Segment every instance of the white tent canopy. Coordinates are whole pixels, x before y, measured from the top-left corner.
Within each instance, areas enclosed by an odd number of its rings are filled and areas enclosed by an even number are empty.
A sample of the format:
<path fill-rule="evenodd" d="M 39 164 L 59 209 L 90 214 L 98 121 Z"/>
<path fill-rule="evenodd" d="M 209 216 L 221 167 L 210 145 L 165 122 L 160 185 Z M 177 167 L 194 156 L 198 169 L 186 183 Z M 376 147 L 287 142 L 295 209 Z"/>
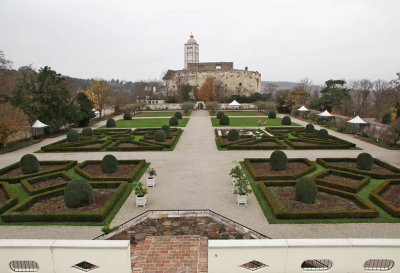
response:
<path fill-rule="evenodd" d="M 300 111 L 306 112 L 307 111 L 308 113 L 309 109 L 308 109 L 303 105 L 304 106 L 302 106 L 296 110 L 298 111 L 302 112 Z"/>
<path fill-rule="evenodd" d="M 36 120 L 32 126 L 32 128 L 40 128 L 49 127 L 49 126 L 45 124 L 38 120 Z"/>
<path fill-rule="evenodd" d="M 318 115 L 322 117 L 332 117 L 332 116 L 326 109 L 325 111 L 319 114 Z"/>
<path fill-rule="evenodd" d="M 356 116 L 356 117 L 346 122 L 349 122 L 347 123 L 358 124 L 366 124 L 368 123 L 363 120 L 358 116 Z"/>
<path fill-rule="evenodd" d="M 238 106 L 242 105 L 240 104 L 235 100 L 233 101 L 228 105 L 231 106 Z"/>

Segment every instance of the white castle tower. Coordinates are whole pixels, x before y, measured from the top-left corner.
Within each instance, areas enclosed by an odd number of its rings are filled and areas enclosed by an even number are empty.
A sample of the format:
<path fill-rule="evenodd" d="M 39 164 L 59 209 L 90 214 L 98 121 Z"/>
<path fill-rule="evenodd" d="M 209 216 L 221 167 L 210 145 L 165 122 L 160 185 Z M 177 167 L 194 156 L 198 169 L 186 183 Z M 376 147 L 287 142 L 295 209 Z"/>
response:
<path fill-rule="evenodd" d="M 192 35 L 191 33 L 190 38 L 184 46 L 184 68 L 187 69 L 188 67 L 188 63 L 199 63 L 199 45 L 195 39 L 194 38 L 193 33 Z"/>

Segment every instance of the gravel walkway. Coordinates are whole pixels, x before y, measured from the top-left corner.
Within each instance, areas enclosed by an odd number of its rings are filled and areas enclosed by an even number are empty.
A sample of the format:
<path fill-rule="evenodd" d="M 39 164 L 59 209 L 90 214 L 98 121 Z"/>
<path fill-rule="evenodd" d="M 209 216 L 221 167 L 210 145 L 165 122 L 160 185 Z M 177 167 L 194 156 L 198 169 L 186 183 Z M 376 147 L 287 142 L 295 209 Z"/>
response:
<path fill-rule="evenodd" d="M 214 139 L 214 132 L 208 112 L 199 110 L 193 112 L 181 138 L 178 144 L 173 152 L 112 152 L 119 159 L 147 159 L 158 172 L 156 188 L 149 188 L 148 203 L 146 208 L 135 208 L 134 193 L 132 193 L 112 222 L 112 226 L 120 224 L 148 209 L 160 210 L 167 209 L 210 209 L 273 238 L 324 238 L 391 237 L 396 238 L 400 237 L 400 224 L 327 224 L 297 225 L 269 224 L 263 213 L 253 193 L 249 197 L 248 205 L 239 207 L 236 203 L 236 198 L 232 193 L 232 186 L 231 179 L 228 174 L 233 165 L 232 160 L 240 161 L 247 157 L 269 157 L 272 151 L 218 151 Z M 0 226 L 0 238 L 91 239 L 100 233 L 100 227 L 42 226 Z M 318 157 L 354 157 L 365 151 L 370 152 L 373 156 L 400 167 L 400 152 L 388 150 L 364 142 L 347 135 L 329 131 L 332 134 L 355 143 L 364 150 L 286 150 L 288 157 L 306 157 L 313 160 Z M 65 159 L 72 159 L 80 161 L 91 159 L 101 159 L 107 152 L 92 152 L 90 153 L 50 153 L 36 154 L 40 160 Z M 39 150 L 41 146 L 65 137 L 61 136 L 29 147 L 23 150 L 0 156 L 0 167 L 8 165 L 19 160 L 22 155 Z M 307 124 L 301 120 L 291 119 L 302 125 Z M 144 183 L 146 175 L 141 179 Z"/>

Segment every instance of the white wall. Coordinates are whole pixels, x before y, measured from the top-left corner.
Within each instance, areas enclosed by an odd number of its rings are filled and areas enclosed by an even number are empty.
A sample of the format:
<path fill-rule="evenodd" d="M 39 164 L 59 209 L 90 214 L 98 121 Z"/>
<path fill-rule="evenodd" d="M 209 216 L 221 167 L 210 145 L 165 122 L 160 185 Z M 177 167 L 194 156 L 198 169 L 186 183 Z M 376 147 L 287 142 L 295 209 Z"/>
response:
<path fill-rule="evenodd" d="M 83 261 L 89 262 L 99 267 L 92 272 L 103 273 L 117 272 L 120 273 L 131 273 L 130 244 L 128 240 L 103 241 L 83 240 L 0 240 L 0 273 L 15 272 L 10 269 L 9 264 L 12 260 L 21 261 L 36 261 L 39 265 L 39 273 L 69 273 L 84 272 L 72 267 L 72 266 Z"/>

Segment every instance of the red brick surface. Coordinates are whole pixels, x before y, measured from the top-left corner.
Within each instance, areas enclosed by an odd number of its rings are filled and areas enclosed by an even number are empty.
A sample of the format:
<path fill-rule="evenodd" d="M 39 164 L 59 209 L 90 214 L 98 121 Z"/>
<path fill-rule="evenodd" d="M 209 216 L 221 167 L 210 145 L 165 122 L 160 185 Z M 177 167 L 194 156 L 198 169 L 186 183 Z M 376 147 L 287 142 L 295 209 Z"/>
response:
<path fill-rule="evenodd" d="M 132 273 L 138 273 L 140 272 L 147 273 L 190 272 L 207 272 L 208 263 L 208 241 L 206 237 L 195 235 L 186 235 L 182 236 L 167 236 L 147 237 L 144 241 L 140 242 L 135 246 L 131 246 L 131 251 Z"/>

